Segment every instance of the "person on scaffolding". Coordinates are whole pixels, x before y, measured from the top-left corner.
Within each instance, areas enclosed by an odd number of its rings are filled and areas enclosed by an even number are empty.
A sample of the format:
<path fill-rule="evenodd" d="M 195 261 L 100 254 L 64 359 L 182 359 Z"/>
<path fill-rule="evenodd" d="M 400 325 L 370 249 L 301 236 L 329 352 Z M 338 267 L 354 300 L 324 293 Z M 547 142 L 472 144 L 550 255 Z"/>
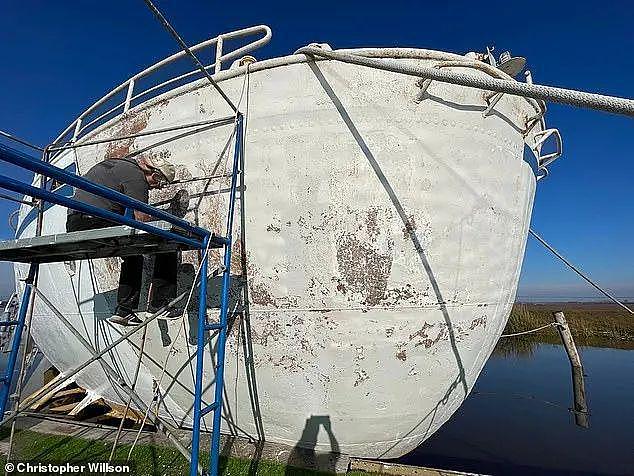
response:
<path fill-rule="evenodd" d="M 160 157 L 143 156 L 137 159 L 125 158 L 110 158 L 98 163 L 82 176 L 87 179 L 148 204 L 149 189 L 161 188 L 173 182 L 175 177 L 175 166 Z M 117 296 L 117 304 L 114 314 L 109 318 L 110 322 L 126 326 L 138 324 L 142 322 L 136 312 L 139 302 L 142 283 L 143 255 L 125 256 L 122 263 Z M 174 252 L 156 254 L 152 280 L 152 294 L 148 308 L 149 313 L 154 314 L 176 297 L 178 254 Z M 87 215 L 70 209 L 67 216 L 66 228 L 68 232 L 117 226 L 110 221 Z M 84 203 L 122 215 L 126 212 L 123 205 L 80 189 L 76 189 L 74 198 Z M 142 222 L 152 221 L 152 217 L 142 212 L 134 211 L 134 218 Z"/>

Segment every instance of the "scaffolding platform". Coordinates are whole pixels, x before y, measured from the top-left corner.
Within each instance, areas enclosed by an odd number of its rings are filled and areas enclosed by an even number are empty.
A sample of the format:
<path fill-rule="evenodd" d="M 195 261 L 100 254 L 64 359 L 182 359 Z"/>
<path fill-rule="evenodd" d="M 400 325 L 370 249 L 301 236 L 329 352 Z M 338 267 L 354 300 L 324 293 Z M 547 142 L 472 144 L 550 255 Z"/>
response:
<path fill-rule="evenodd" d="M 20 412 L 20 386 L 15 396 L 14 412 L 6 415 L 18 354 L 22 346 L 22 336 L 24 329 L 30 330 L 34 302 L 31 298 L 37 291 L 37 280 L 41 263 L 48 263 L 111 257 L 163 253 L 181 250 L 197 250 L 202 253 L 197 278 L 199 299 L 198 310 L 195 377 L 191 450 L 178 439 L 157 414 L 150 417 L 157 429 L 163 432 L 190 463 L 190 476 L 203 475 L 202 467 L 199 463 L 201 423 L 205 415 L 213 412 L 209 472 L 214 476 L 219 474 L 220 435 L 223 400 L 225 350 L 228 330 L 229 298 L 233 227 L 239 168 L 243 155 L 243 115 L 237 112 L 235 126 L 235 143 L 228 204 L 226 236 L 220 236 L 163 210 L 50 164 L 47 150 L 41 161 L 0 143 L 0 160 L 40 176 L 40 187 L 0 174 L 0 188 L 35 199 L 33 205 L 41 209 L 37 221 L 41 226 L 44 219 L 44 203 L 50 203 L 118 225 L 110 227 L 42 236 L 38 231 L 37 236 L 0 242 L 0 261 L 29 263 L 28 275 L 25 279 L 21 302 L 16 319 L 0 322 L 0 326 L 12 329 L 11 348 L 5 372 L 0 374 L 0 426 L 14 421 Z M 209 248 L 224 248 L 219 322 L 209 323 L 207 319 L 207 287 L 209 276 Z M 87 204 L 47 189 L 45 177 L 121 204 L 125 211 L 122 215 Z M 79 334 L 74 335 L 93 356 L 66 374 L 60 374 L 65 381 L 132 335 L 187 295 L 183 294 L 99 352 Z M 216 359 L 212 359 L 214 374 L 214 402 L 207 405 L 202 400 L 205 347 L 208 343 L 207 331 L 217 331 L 215 350 Z M 110 382 L 129 395 L 128 399 L 148 415 L 151 403 L 143 401 L 134 390 L 135 380 L 131 387 L 113 367 L 108 372 Z M 153 217 L 156 221 L 148 223 L 134 219 L 137 211 Z M 107 368 L 107 362 L 102 360 L 102 367 Z M 197 283 L 193 283 L 190 297 Z"/>
<path fill-rule="evenodd" d="M 31 263 L 45 263 L 103 258 L 117 256 L 121 257 L 145 254 L 153 254 L 195 249 L 195 247 L 183 242 L 171 241 L 155 234 L 146 232 L 126 225 L 120 225 L 104 228 L 71 232 L 5 241 L 0 242 L 0 261 Z M 166 221 L 157 221 L 147 223 L 159 229 L 189 237 L 190 234 L 179 230 Z M 210 240 L 210 248 L 221 248 L 224 244 L 221 237 L 212 234 Z"/>

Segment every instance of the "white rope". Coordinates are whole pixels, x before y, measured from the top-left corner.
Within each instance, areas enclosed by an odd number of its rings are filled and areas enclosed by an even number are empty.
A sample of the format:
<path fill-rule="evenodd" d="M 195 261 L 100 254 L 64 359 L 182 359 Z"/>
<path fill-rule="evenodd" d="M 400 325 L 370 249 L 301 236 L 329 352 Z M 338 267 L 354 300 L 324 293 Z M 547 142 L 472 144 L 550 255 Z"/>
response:
<path fill-rule="evenodd" d="M 531 330 L 516 333 L 508 334 L 503 334 L 499 337 L 511 337 L 528 334 L 540 331 L 549 327 L 555 327 L 559 325 L 557 322 L 553 322 Z"/>
<path fill-rule="evenodd" d="M 429 79 L 452 84 L 498 92 L 541 100 L 594 109 L 622 115 L 634 116 L 634 100 L 626 98 L 596 94 L 576 90 L 532 84 L 475 75 L 459 73 L 451 71 L 417 65 L 405 64 L 399 61 L 384 59 L 375 59 L 352 54 L 325 50 L 309 46 L 298 49 L 297 53 L 301 53 L 311 56 L 318 56 L 347 63 Z M 465 60 L 465 67 L 469 66 L 471 62 Z"/>
<path fill-rule="evenodd" d="M 574 265 L 569 261 L 532 229 L 529 229 L 529 233 L 545 247 L 578 275 L 600 292 L 631 314 L 634 314 L 633 310 L 623 303 L 617 298 L 605 290 L 592 280 Z"/>

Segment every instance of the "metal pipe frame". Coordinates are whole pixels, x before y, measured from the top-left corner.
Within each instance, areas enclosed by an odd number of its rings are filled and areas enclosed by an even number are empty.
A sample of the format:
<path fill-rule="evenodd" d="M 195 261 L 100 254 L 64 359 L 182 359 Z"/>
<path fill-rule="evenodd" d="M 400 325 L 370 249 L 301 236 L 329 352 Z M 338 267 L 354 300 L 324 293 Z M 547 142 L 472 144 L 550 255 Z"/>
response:
<path fill-rule="evenodd" d="M 239 163 L 242 156 L 243 126 L 243 115 L 238 113 L 235 120 L 236 134 L 227 226 L 228 237 L 217 237 L 208 231 L 192 225 L 161 210 L 48 164 L 46 160 L 40 162 L 13 149 L 0 145 L 0 159 L 41 175 L 39 188 L 0 174 L 0 187 L 40 199 L 41 203 L 46 201 L 121 224 L 126 225 L 175 241 L 206 250 L 201 265 L 200 277 L 196 381 L 195 386 L 194 425 L 192 437 L 192 450 L 191 455 L 156 414 L 152 416 L 155 424 L 174 444 L 190 463 L 190 475 L 195 476 L 201 472 L 199 461 L 201 417 L 214 410 L 214 421 L 211 446 L 210 469 L 212 476 L 218 475 L 220 432 L 222 412 L 222 394 L 224 383 L 224 361 L 231 276 L 231 243 Z M 160 314 L 184 297 L 185 292 L 156 313 L 99 352 L 74 329 L 70 330 L 84 347 L 90 351 L 92 357 L 59 379 L 57 387 L 99 359 L 104 370 L 139 408 L 149 408 L 117 372 L 102 357 L 138 330 L 144 328 Z M 34 261 L 30 267 L 13 341 L 7 372 L 0 381 L 0 425 L 15 421 L 20 409 L 18 404 L 12 415 L 5 418 L 4 413 L 10 390 L 15 365 L 28 308 L 32 309 L 36 276 L 40 265 Z M 208 251 L 213 239 L 213 245 L 223 244 L 225 249 L 220 323 L 208 325 L 206 321 L 207 297 Z M 48 177 L 117 202 L 127 207 L 125 214 L 121 215 L 70 199 L 46 190 L 44 177 Z M 212 329 L 219 329 L 214 403 L 202 409 L 202 394 L 204 339 L 205 332 Z M 133 219 L 131 210 L 139 210 L 177 226 L 195 235 L 196 239 L 165 231 Z M 63 316 L 53 308 L 66 326 L 72 328 Z M 39 398 L 46 388 L 38 390 L 33 398 Z M 40 297 L 50 306 L 50 302 L 40 292 Z M 49 156 L 46 149 L 44 157 Z"/>
<path fill-rule="evenodd" d="M 149 75 L 169 64 L 186 56 L 186 52 L 181 50 L 136 74 L 112 90 L 87 109 L 74 121 L 63 130 L 53 142 L 55 145 L 74 129 L 78 135 L 82 130 L 81 121 L 117 94 L 129 88 L 129 83 Z M 242 54 L 249 52 L 262 46 L 269 42 L 272 36 L 271 29 L 265 25 L 259 25 L 221 34 L 217 37 L 206 40 L 191 47 L 190 50 L 194 52 L 215 45 L 219 39 L 227 40 L 241 38 L 260 32 L 264 32 L 264 36 L 255 41 L 223 55 L 215 60 L 226 61 L 235 58 Z M 154 90 L 171 83 L 172 79 L 165 82 L 155 86 L 150 89 Z M 131 101 L 150 92 L 150 90 L 132 96 Z M 124 107 L 124 102 L 113 108 Z M 214 67 L 215 63 L 205 67 L 208 69 Z M 77 140 L 77 134 L 72 138 Z M 199 71 L 197 70 L 190 73 L 191 74 Z"/>
<path fill-rule="evenodd" d="M 104 371 L 117 385 L 140 409 L 145 410 L 147 406 L 134 390 L 134 388 L 128 385 L 120 374 L 105 360 L 101 359 L 102 355 L 99 355 L 94 361 L 99 360 Z M 92 356 L 92 360 L 99 354 L 92 344 L 84 338 L 62 314 L 41 291 L 35 288 L 35 293 L 58 318 Z M 176 447 L 181 454 L 189 461 L 191 461 L 191 455 L 187 449 L 170 430 L 168 426 L 160 419 L 158 415 L 153 414 L 152 417 L 155 425 Z M 186 293 L 182 293 L 177 299 L 182 299 Z M 160 315 L 162 311 L 158 311 L 155 315 Z M 147 325 L 140 326 L 147 330 Z"/>
<path fill-rule="evenodd" d="M 140 221 L 102 209 L 29 185 L 6 176 L 0 175 L 0 186 L 18 193 L 32 196 L 88 214 L 155 234 L 167 239 L 187 244 L 196 248 L 201 248 L 203 239 L 211 233 L 171 214 L 121 193 L 95 183 L 47 163 L 38 161 L 20 152 L 0 144 L 0 159 L 18 166 L 57 180 L 62 183 L 71 185 L 75 187 L 116 202 L 130 209 L 140 211 L 172 224 L 194 235 L 197 239 L 193 239 L 174 233 L 159 229 Z"/>
<path fill-rule="evenodd" d="M 235 121 L 235 116 L 222 117 L 223 118 L 204 121 L 200 121 L 193 123 L 153 130 L 141 132 L 134 134 L 122 136 L 79 143 L 75 143 L 58 146 L 51 146 L 47 149 L 51 152 L 54 152 L 90 146 L 105 143 L 109 143 L 117 141 L 152 135 L 168 132 L 176 131 L 193 127 L 215 124 L 219 126 L 231 124 Z"/>
<path fill-rule="evenodd" d="M 25 282 L 25 289 L 23 294 L 15 330 L 12 339 L 12 345 L 7 365 L 5 372 L 0 379 L 0 418 L 4 418 L 6 407 L 8 401 L 14 374 L 16 361 L 18 356 L 21 340 L 23 330 L 24 330 L 27 311 L 31 302 L 31 294 L 34 282 L 38 272 L 39 265 L 33 262 L 30 266 L 28 275 Z"/>
<path fill-rule="evenodd" d="M 42 300 L 47 307 L 54 313 L 77 339 L 80 343 L 93 357 L 91 359 L 93 362 L 99 359 L 104 371 L 131 400 L 143 411 L 148 407 L 134 390 L 134 388 L 128 385 L 120 374 L 105 360 L 101 359 L 101 353 L 96 350 L 89 341 L 84 338 L 63 315 L 60 311 L 55 308 L 48 298 L 40 291 L 36 289 L 35 292 Z M 164 422 L 155 414 L 152 415 L 154 425 L 173 443 L 181 454 L 190 462 L 192 457 L 187 449 L 178 439 Z M 182 299 L 186 293 L 184 293 L 178 298 Z M 158 311 L 155 315 L 160 315 L 162 311 Z M 147 329 L 147 325 L 143 325 L 143 329 Z"/>
<path fill-rule="evenodd" d="M 238 113 L 236 123 L 236 137 L 235 141 L 231 187 L 229 201 L 229 209 L 227 219 L 227 233 L 225 246 L 220 318 L 218 323 L 206 324 L 206 305 L 208 257 L 206 252 L 203 261 L 200 276 L 200 298 L 198 322 L 196 365 L 196 374 L 194 400 L 194 415 L 192 441 L 192 457 L 189 476 L 195 476 L 199 459 L 200 432 L 201 420 L 207 413 L 214 411 L 209 466 L 210 476 L 218 476 L 218 468 L 220 448 L 220 435 L 222 412 L 222 400 L 224 384 L 224 367 L 229 301 L 229 293 L 231 282 L 231 250 L 237 180 L 243 148 L 243 115 Z M 202 403 L 205 333 L 211 330 L 219 330 L 216 346 L 216 354 L 215 393 L 214 402 L 205 408 L 201 408 Z"/>
<path fill-rule="evenodd" d="M 192 444 L 190 468 L 190 476 L 196 476 L 199 462 L 201 414 L 202 392 L 202 385 L 204 362 L 203 363 L 204 351 L 204 338 L 206 319 L 207 275 L 208 269 L 208 253 L 205 251 L 202 262 L 200 275 L 199 302 L 197 330 L 196 376 L 194 391 L 194 411 L 192 435 Z M 203 244 L 207 245 L 207 239 Z"/>
<path fill-rule="evenodd" d="M 240 172 L 239 165 L 243 150 L 243 116 L 239 114 L 236 126 L 236 138 L 234 154 L 233 171 L 226 231 L 228 242 L 225 246 L 224 268 L 221 303 L 220 324 L 220 331 L 217 346 L 217 365 L 215 383 L 215 393 L 213 429 L 210 457 L 210 470 L 212 476 L 218 476 L 220 445 L 220 433 L 222 409 L 222 394 L 224 386 L 224 371 L 229 301 L 229 293 L 231 282 L 231 247 L 237 184 L 237 176 Z"/>
<path fill-rule="evenodd" d="M 200 449 L 200 423 L 205 414 L 214 411 L 214 420 L 211 444 L 210 469 L 212 476 L 217 476 L 218 470 L 221 419 L 222 415 L 222 393 L 224 385 L 224 363 L 231 278 L 231 244 L 239 164 L 242 157 L 243 125 L 243 115 L 238 113 L 235 124 L 236 134 L 227 226 L 228 238 L 217 237 L 206 230 L 191 225 L 167 213 L 70 173 L 44 162 L 38 162 L 32 158 L 12 149 L 0 146 L 0 159 L 42 175 L 116 201 L 128 207 L 124 216 L 104 210 L 49 192 L 43 188 L 45 181 L 40 179 L 40 189 L 0 174 L 0 187 L 47 201 L 142 230 L 205 250 L 200 275 L 196 378 L 194 400 L 194 423 L 191 454 L 170 432 L 158 416 L 154 416 L 156 426 L 168 436 L 179 450 L 190 462 L 190 475 L 195 476 L 201 472 L 199 463 Z M 222 243 L 225 248 L 220 320 L 218 324 L 206 324 L 207 300 L 208 249 L 212 240 L 217 244 Z M 30 269 L 13 343 L 8 372 L 2 379 L 0 391 L 2 424 L 12 423 L 20 412 L 19 405 L 11 416 L 4 418 L 4 410 L 9 393 L 23 327 L 32 292 L 32 284 L 37 274 L 38 264 L 33 262 Z M 218 328 L 216 377 L 215 381 L 215 402 L 205 408 L 201 408 L 205 342 L 205 332 Z M 98 353 L 77 331 L 72 334 L 91 352 L 92 357 L 61 378 L 62 382 L 70 380 L 76 374 L 101 358 L 139 329 L 148 325 L 165 309 L 170 307 L 184 297 L 184 293 L 169 304 L 102 350 Z M 130 213 L 134 208 L 161 218 L 197 235 L 198 240 L 189 238 L 159 229 L 133 219 Z M 105 360 L 101 365 L 117 386 L 123 389 L 140 409 L 146 404 L 123 379 Z M 58 316 L 68 327 L 69 323 L 62 316 Z M 47 390 L 41 389 L 34 398 Z"/>
<path fill-rule="evenodd" d="M 94 207 L 60 195 L 30 186 L 3 175 L 0 175 L 0 186 L 10 190 L 39 198 L 80 212 L 114 222 L 116 224 L 125 225 L 159 236 L 168 240 L 173 240 L 187 245 L 196 249 L 201 248 L 201 241 L 173 233 L 134 219 L 130 214 L 121 215 L 102 209 Z M 126 210 L 133 210 L 129 208 Z"/>
<path fill-rule="evenodd" d="M 113 342 L 97 353 L 93 353 L 92 357 L 75 367 L 67 373 L 60 374 L 55 382 L 55 386 L 58 387 L 69 382 L 80 372 L 90 365 L 98 360 L 124 341 L 128 340 L 132 335 L 155 320 L 166 310 L 172 307 L 183 299 L 188 293 L 184 292 L 152 315 L 148 317 L 141 323 L 135 326 Z M 23 403 L 26 406 L 43 396 L 50 388 L 45 386 L 28 397 Z M 14 420 L 17 416 L 17 412 L 10 416 L 5 418 L 0 421 L 0 427 Z M 41 292 L 37 291 L 38 295 L 42 296 Z"/>

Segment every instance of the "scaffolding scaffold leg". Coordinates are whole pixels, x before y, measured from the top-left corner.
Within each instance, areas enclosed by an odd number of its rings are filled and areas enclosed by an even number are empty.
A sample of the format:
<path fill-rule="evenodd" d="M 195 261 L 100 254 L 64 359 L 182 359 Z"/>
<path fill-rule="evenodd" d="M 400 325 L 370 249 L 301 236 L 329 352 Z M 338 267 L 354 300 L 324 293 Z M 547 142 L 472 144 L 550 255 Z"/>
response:
<path fill-rule="evenodd" d="M 6 407 L 8 402 L 14 375 L 16 361 L 19 353 L 23 330 L 24 330 L 26 317 L 29 306 L 33 283 L 37 274 L 39 267 L 37 263 L 32 263 L 29 268 L 29 272 L 25 282 L 25 288 L 23 293 L 18 315 L 17 321 L 7 321 L 0 323 L 3 326 L 16 326 L 12 338 L 12 343 L 6 370 L 0 379 L 0 419 L 4 419 Z"/>

